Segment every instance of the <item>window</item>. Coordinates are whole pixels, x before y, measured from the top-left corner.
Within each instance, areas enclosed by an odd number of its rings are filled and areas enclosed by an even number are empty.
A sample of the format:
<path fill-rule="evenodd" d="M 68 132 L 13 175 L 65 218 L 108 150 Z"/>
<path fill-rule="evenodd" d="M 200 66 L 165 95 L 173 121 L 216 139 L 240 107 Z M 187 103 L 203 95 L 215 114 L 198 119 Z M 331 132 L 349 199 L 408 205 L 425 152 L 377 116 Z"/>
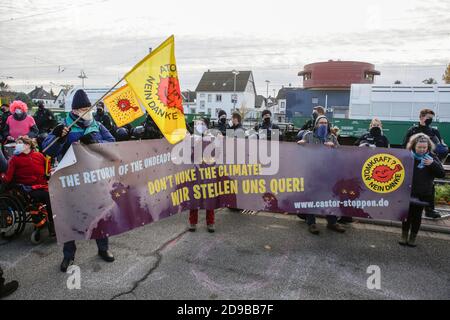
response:
<path fill-rule="evenodd" d="M 208 94 L 208 103 L 212 102 L 212 95 L 210 94 Z"/>
<path fill-rule="evenodd" d="M 280 107 L 281 109 L 285 109 L 285 102 L 284 101 L 280 103 Z"/>
<path fill-rule="evenodd" d="M 203 98 L 205 97 L 205 94 L 200 94 L 200 97 Z"/>
<path fill-rule="evenodd" d="M 315 97 L 313 98 L 312 99 L 312 104 L 318 104 L 319 103 L 319 99 Z"/>
<path fill-rule="evenodd" d="M 195 114 L 196 113 L 196 109 L 195 108 L 191 108 L 191 112 L 189 113 Z"/>
<path fill-rule="evenodd" d="M 210 115 L 211 115 L 211 108 L 208 108 L 207 110 L 207 114 Z"/>
<path fill-rule="evenodd" d="M 200 109 L 204 109 L 205 107 L 205 101 L 200 101 Z"/>
<path fill-rule="evenodd" d="M 216 97 L 216 102 L 222 102 L 222 95 L 221 94 L 217 94 Z"/>
<path fill-rule="evenodd" d="M 231 97 L 231 103 L 237 103 L 238 101 L 238 95 L 236 94 L 232 94 Z"/>

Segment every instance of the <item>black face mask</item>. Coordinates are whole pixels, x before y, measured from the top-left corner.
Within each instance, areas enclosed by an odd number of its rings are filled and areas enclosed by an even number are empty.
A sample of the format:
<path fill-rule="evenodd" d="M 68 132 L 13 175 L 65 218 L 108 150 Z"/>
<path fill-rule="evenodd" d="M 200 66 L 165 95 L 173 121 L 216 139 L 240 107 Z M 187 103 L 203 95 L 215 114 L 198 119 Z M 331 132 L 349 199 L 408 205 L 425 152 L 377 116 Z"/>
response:
<path fill-rule="evenodd" d="M 433 119 L 428 119 L 425 121 L 425 125 L 427 126 L 431 126 L 432 122 L 433 124 Z"/>
<path fill-rule="evenodd" d="M 271 118 L 264 118 L 263 122 L 266 124 L 269 124 L 271 122 Z"/>
<path fill-rule="evenodd" d="M 225 124 L 226 122 L 226 118 L 221 118 L 220 121 L 221 124 Z"/>
<path fill-rule="evenodd" d="M 382 132 L 381 128 L 379 127 L 374 127 L 370 129 L 370 134 L 375 137 L 377 137 L 381 136 Z"/>
<path fill-rule="evenodd" d="M 43 110 L 45 108 L 44 105 L 40 105 L 37 107 L 41 110 Z"/>

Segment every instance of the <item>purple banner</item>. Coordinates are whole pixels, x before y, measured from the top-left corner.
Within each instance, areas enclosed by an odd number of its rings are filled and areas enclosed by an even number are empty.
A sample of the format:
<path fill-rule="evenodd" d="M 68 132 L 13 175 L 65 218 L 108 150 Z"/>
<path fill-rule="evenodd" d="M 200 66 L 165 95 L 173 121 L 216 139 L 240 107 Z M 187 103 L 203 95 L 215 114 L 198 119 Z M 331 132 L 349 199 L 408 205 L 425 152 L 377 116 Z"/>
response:
<path fill-rule="evenodd" d="M 50 180 L 50 193 L 56 228 L 59 242 L 82 239 L 93 239 L 116 235 L 190 209 L 205 208 L 211 209 L 225 207 L 294 214 L 301 213 L 358 217 L 376 219 L 401 221 L 407 216 L 410 198 L 413 161 L 408 151 L 397 149 L 379 149 L 348 147 L 330 148 L 322 146 L 300 146 L 294 143 L 282 142 L 267 149 L 259 145 L 253 150 L 249 140 L 222 139 L 226 147 L 208 153 L 208 147 L 203 144 L 198 154 L 190 145 L 183 146 L 183 142 L 174 147 L 164 140 L 136 141 L 85 146 L 78 144 L 73 145 Z M 238 150 L 230 157 L 231 150 Z"/>

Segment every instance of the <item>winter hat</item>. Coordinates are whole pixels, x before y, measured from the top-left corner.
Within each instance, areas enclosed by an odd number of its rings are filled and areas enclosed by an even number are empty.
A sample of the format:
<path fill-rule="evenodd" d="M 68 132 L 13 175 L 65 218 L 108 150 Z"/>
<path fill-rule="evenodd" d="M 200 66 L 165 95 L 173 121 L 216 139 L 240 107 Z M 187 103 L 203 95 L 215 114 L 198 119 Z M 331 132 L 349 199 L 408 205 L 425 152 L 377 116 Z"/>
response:
<path fill-rule="evenodd" d="M 265 115 L 269 114 L 271 117 L 272 115 L 270 110 L 264 110 L 262 113 L 262 115 L 263 119 Z"/>
<path fill-rule="evenodd" d="M 321 116 L 318 116 L 315 122 L 315 125 L 316 127 L 321 119 L 326 119 L 328 122 L 328 118 L 324 115 L 319 115 Z"/>
<path fill-rule="evenodd" d="M 225 115 L 226 117 L 227 113 L 223 110 L 220 110 L 218 114 L 218 118 L 221 118 L 221 116 Z"/>
<path fill-rule="evenodd" d="M 74 95 L 72 102 L 72 110 L 84 108 L 89 107 L 91 107 L 91 103 L 87 95 L 84 90 L 80 89 L 79 91 L 78 89 Z"/>
<path fill-rule="evenodd" d="M 16 109 L 19 109 L 23 111 L 23 113 L 27 113 L 28 111 L 28 109 L 27 104 L 19 100 L 18 100 L 11 102 L 10 109 L 11 113 L 15 113 Z"/>

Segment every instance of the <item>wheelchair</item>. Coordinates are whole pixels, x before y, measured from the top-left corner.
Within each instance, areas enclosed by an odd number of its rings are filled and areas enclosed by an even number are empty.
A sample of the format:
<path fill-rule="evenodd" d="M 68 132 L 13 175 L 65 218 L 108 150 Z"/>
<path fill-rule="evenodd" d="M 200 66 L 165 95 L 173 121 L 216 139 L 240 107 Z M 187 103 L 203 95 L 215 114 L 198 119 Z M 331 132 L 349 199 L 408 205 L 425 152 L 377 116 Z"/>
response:
<path fill-rule="evenodd" d="M 2 191 L 0 193 L 0 235 L 3 239 L 10 240 L 19 236 L 24 232 L 27 224 L 33 224 L 33 230 L 30 239 L 33 244 L 38 244 L 42 242 L 41 232 L 45 227 L 49 227 L 48 213 L 45 204 L 35 201 L 27 192 L 23 186 L 13 186 L 11 187 L 1 186 Z"/>

